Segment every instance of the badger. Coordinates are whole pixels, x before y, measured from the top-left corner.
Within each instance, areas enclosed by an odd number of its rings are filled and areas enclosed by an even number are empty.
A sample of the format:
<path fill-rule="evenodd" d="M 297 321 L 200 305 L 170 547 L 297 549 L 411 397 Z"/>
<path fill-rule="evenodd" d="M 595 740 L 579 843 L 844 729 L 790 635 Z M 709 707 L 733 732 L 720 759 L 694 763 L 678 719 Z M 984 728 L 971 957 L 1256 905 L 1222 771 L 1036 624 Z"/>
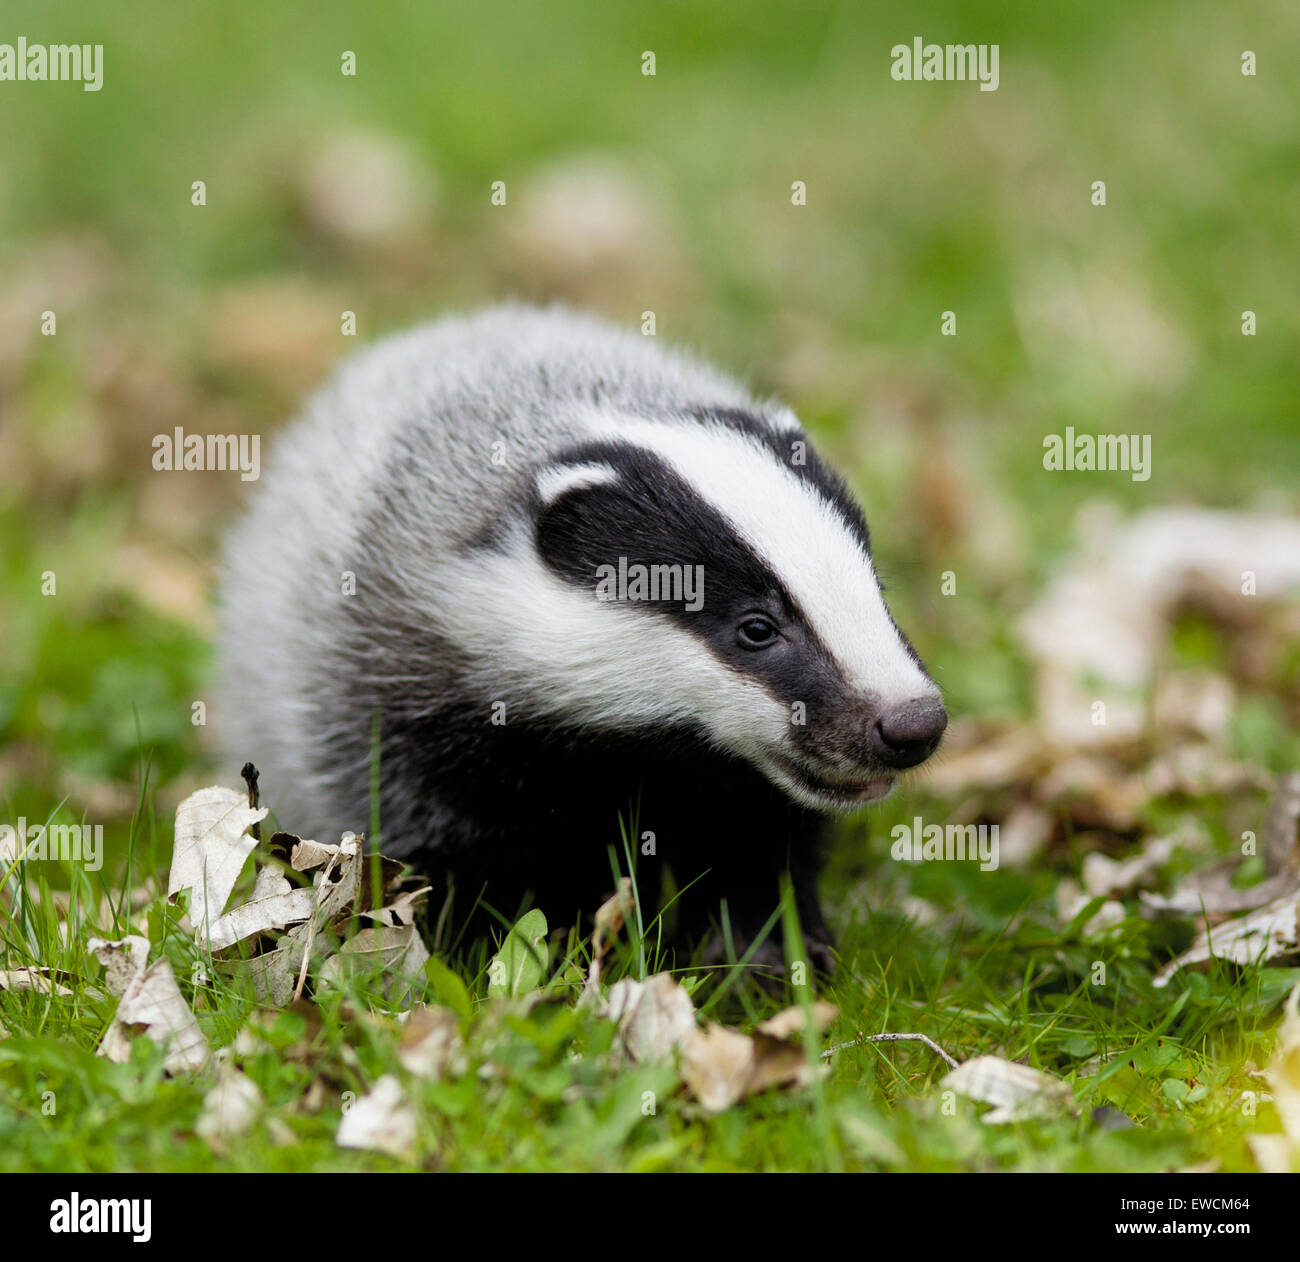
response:
<path fill-rule="evenodd" d="M 584 314 L 511 305 L 442 320 L 390 338 L 352 358 L 276 442 L 250 509 L 228 535 L 220 584 L 218 715 L 231 768 L 251 759 L 278 820 L 305 836 L 367 831 L 376 803 L 383 850 L 420 870 L 470 927 L 535 904 L 556 924 L 594 911 L 615 884 L 611 856 L 632 858 L 643 901 L 670 887 L 677 935 L 717 963 L 758 943 L 751 962 L 779 968 L 785 955 L 767 927 L 788 879 L 811 963 L 831 970 L 835 951 L 816 890 L 832 816 L 886 797 L 900 773 L 932 755 L 948 722 L 939 690 L 887 609 L 873 564 L 867 522 L 843 480 L 820 458 L 794 413 L 692 357 Z"/>

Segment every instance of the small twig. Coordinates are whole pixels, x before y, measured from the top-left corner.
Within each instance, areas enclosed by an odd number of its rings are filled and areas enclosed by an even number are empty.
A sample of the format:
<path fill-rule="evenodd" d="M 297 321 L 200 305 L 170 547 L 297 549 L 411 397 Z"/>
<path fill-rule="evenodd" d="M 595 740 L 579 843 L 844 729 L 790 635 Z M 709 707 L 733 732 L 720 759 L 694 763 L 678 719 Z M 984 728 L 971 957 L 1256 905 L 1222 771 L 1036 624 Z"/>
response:
<path fill-rule="evenodd" d="M 248 788 L 248 798 L 250 808 L 256 810 L 260 804 L 260 798 L 258 782 L 260 773 L 251 761 L 245 763 L 241 771 L 241 775 Z M 261 842 L 261 826 L 260 821 L 252 825 L 251 834 L 256 841 Z"/>
<path fill-rule="evenodd" d="M 913 1041 L 922 1043 L 946 1062 L 953 1070 L 959 1066 L 959 1062 L 950 1055 L 927 1035 L 919 1033 L 885 1033 L 869 1036 L 859 1033 L 854 1040 L 836 1045 L 822 1053 L 822 1059 L 828 1059 L 837 1052 L 865 1043 Z"/>

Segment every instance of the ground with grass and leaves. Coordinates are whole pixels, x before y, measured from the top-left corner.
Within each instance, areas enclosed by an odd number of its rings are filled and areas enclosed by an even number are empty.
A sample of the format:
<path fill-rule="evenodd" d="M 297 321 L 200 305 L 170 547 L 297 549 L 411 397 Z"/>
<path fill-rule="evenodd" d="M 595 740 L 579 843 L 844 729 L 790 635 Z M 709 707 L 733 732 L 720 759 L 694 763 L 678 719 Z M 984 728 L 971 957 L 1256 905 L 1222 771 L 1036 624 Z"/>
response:
<path fill-rule="evenodd" d="M 850 5 L 21 6 L 29 39 L 104 41 L 106 87 L 11 84 L 0 116 L 0 825 L 86 824 L 103 828 L 103 868 L 0 852 L 0 1169 L 1281 1169 L 1296 1153 L 1295 1055 L 1282 1024 L 1295 967 L 1295 823 L 1284 777 L 1300 767 L 1295 524 L 1300 513 L 1293 346 L 1299 20 L 1289 5 L 1099 4 L 1069 14 L 1034 6 L 925 0 L 867 16 Z M 192 886 L 168 898 L 176 808 L 202 786 L 241 790 L 206 725 L 212 580 L 218 538 L 248 489 L 235 475 L 155 473 L 151 439 L 185 431 L 274 435 L 304 392 L 359 343 L 429 315 L 508 296 L 560 299 L 687 343 L 792 403 L 864 500 L 891 606 L 943 688 L 955 723 L 935 769 L 844 823 L 823 889 L 841 949 L 834 979 L 769 984 L 665 953 L 642 906 L 593 950 L 592 925 L 553 928 L 524 994 L 507 996 L 492 974 L 502 941 L 449 955 L 436 935 L 402 991 L 341 949 L 375 922 L 384 900 L 321 919 L 301 998 L 281 1004 L 227 961 L 274 943 L 290 926 L 214 949 L 193 921 Z M 889 46 L 916 36 L 1001 43 L 1001 85 L 898 83 L 889 78 Z M 924 1034 L 956 1062 L 991 1056 L 1050 1076 L 1012 1121 L 983 1121 L 1000 1102 L 974 1098 L 924 1042 L 861 1042 L 881 1032 Z M 1043 438 L 1078 431 L 1151 435 L 1152 477 L 1043 469 Z M 999 828 L 999 864 L 910 861 L 898 856 L 917 823 Z M 164 1011 L 189 1013 L 206 1049 L 191 1067 L 120 1015 L 171 969 Z M 679 1038 L 635 1052 L 633 1013 L 652 996 L 675 1011 Z M 274 878 L 319 894 L 322 874 L 269 854 Z M 229 893 L 231 910 L 253 895 L 265 838 Z M 679 993 L 634 986 L 669 971 L 694 1010 L 689 1038 Z M 635 849 L 610 820 L 613 863 L 627 876 Z M 1017 1090 L 1013 1070 L 973 1094 Z M 340 75 L 340 53 L 356 51 L 358 74 Z"/>

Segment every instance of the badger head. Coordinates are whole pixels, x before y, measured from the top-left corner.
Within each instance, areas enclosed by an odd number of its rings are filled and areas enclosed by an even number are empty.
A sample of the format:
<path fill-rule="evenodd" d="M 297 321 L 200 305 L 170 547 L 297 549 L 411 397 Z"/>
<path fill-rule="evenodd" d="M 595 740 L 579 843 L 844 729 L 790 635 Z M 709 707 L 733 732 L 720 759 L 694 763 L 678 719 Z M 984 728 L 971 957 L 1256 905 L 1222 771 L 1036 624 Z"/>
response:
<path fill-rule="evenodd" d="M 820 461 L 792 416 L 761 420 L 746 413 L 710 412 L 664 422 L 622 418 L 533 471 L 527 522 L 514 542 L 512 563 L 474 603 L 478 634 L 496 637 L 485 660 L 512 663 L 512 692 L 528 709 L 587 728 L 686 734 L 751 764 L 798 802 L 818 810 L 845 810 L 888 794 L 900 770 L 918 765 L 936 749 L 948 719 L 938 690 L 888 612 L 871 559 L 866 523 L 842 481 Z"/>

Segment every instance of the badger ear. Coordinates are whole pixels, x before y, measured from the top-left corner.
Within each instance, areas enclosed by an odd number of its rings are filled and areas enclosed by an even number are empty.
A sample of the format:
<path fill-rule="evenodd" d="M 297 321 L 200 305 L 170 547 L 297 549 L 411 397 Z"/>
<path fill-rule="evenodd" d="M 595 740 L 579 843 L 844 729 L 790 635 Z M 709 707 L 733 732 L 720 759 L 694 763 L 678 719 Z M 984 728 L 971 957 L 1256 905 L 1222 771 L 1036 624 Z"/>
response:
<path fill-rule="evenodd" d="M 535 483 L 541 509 L 551 508 L 562 498 L 570 493 L 612 484 L 619 479 L 619 472 L 612 466 L 601 461 L 584 461 L 575 463 L 546 466 L 537 474 Z"/>
<path fill-rule="evenodd" d="M 569 581 L 579 585 L 594 583 L 593 557 L 602 556 L 610 547 L 609 535 L 615 524 L 611 517 L 613 505 L 619 498 L 615 489 L 622 481 L 619 472 L 606 462 L 594 459 L 548 466 L 537 474 L 535 482 L 538 501 L 536 528 L 536 546 L 541 557 L 552 570 Z"/>

